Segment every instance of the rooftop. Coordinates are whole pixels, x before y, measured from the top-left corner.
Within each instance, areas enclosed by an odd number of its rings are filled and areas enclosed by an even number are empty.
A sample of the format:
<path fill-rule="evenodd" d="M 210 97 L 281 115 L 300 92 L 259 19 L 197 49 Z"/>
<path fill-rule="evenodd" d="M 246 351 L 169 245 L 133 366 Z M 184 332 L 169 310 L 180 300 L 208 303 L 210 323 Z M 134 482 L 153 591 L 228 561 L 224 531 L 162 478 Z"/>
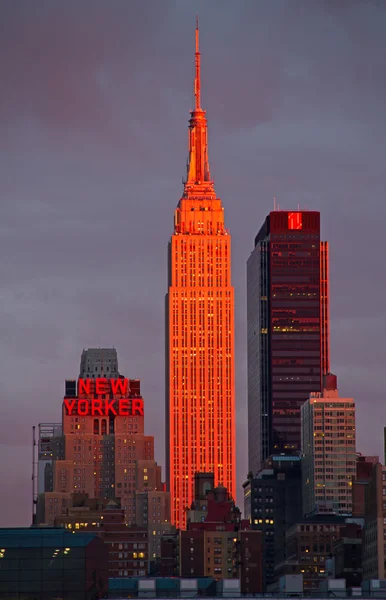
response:
<path fill-rule="evenodd" d="M 97 535 L 90 533 L 78 533 L 74 535 L 62 528 L 52 527 L 22 527 L 18 528 L 0 528 L 0 547 L 9 548 L 17 548 L 22 547 L 26 548 L 35 547 L 52 547 L 61 548 L 84 547 L 88 545 Z"/>

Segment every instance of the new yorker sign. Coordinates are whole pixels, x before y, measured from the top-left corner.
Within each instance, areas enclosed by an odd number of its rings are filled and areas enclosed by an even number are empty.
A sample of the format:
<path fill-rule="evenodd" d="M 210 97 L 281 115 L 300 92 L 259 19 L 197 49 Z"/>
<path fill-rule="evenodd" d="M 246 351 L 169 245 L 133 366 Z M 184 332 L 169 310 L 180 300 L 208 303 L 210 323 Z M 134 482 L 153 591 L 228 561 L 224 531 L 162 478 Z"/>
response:
<path fill-rule="evenodd" d="M 78 381 L 78 396 L 94 394 L 101 395 L 111 393 L 114 395 L 119 395 L 125 397 L 127 397 L 130 391 L 129 381 L 127 378 L 109 379 L 105 378 L 85 379 L 80 378 Z"/>
<path fill-rule="evenodd" d="M 64 404 L 67 416 L 129 416 L 144 415 L 144 408 L 143 399 L 111 399 L 107 400 L 91 399 L 64 399 Z"/>
<path fill-rule="evenodd" d="M 117 379 L 98 378 L 94 379 L 78 379 L 78 398 L 64 398 L 64 404 L 67 416 L 129 416 L 144 415 L 144 406 L 143 399 L 130 397 L 130 388 L 128 379 Z M 100 399 L 94 396 L 106 395 L 121 396 L 120 398 Z M 79 398 L 79 396 L 88 396 L 88 398 Z"/>

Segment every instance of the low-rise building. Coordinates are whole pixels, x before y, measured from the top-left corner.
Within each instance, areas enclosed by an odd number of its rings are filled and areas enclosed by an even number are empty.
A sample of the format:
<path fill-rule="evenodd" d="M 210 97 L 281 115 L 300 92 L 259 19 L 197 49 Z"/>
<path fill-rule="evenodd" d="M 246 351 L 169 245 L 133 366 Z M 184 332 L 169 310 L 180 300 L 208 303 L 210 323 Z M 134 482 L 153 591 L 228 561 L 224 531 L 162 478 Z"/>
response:
<path fill-rule="evenodd" d="M 364 518 L 365 512 L 366 489 L 369 485 L 371 483 L 373 470 L 373 466 L 379 462 L 379 456 L 364 456 L 358 453 L 356 464 L 356 474 L 355 481 L 353 481 L 352 494 L 352 516 L 356 518 Z"/>
<path fill-rule="evenodd" d="M 363 578 L 367 580 L 370 579 L 386 579 L 386 554 L 385 550 L 386 530 L 386 467 L 378 463 L 373 466 L 371 480 L 369 485 L 365 487 L 365 511 L 364 526 L 363 549 Z"/>
<path fill-rule="evenodd" d="M 109 577 L 124 577 L 145 576 L 149 575 L 149 553 L 148 528 L 135 525 L 128 525 L 125 520 L 125 511 L 114 501 L 102 501 L 93 498 L 89 499 L 86 494 L 78 494 L 71 497 L 71 506 L 68 510 L 66 516 L 56 517 L 55 526 L 60 526 L 74 534 L 86 532 L 92 532 L 102 539 L 108 549 L 108 563 Z"/>
<path fill-rule="evenodd" d="M 64 600 L 91 600 L 107 597 L 108 587 L 108 552 L 106 546 L 97 535 L 83 532 L 75 536 L 62 528 L 0 528 L 0 597 L 5 599 L 22 598 L 60 598 Z"/>
<path fill-rule="evenodd" d="M 335 563 L 334 568 L 334 577 L 338 579 L 344 579 L 346 582 L 346 588 L 360 587 L 363 578 L 362 557 L 362 537 L 363 531 L 362 526 L 356 523 L 347 523 L 341 530 L 341 537 L 334 542 L 333 555 Z"/>
<path fill-rule="evenodd" d="M 147 527 L 148 531 L 149 547 L 149 556 L 151 561 L 154 562 L 161 556 L 161 540 L 163 535 L 175 532 L 175 528 L 170 521 L 170 493 L 165 491 L 160 483 L 159 488 L 143 491 L 136 492 L 136 525 L 143 527 Z"/>
<path fill-rule="evenodd" d="M 301 467 L 301 457 L 297 455 L 273 455 L 265 461 L 263 469 L 254 477 L 250 477 L 244 484 L 244 516 L 249 520 L 251 529 L 262 532 L 263 556 L 263 571 L 264 589 L 275 581 L 275 564 L 281 563 L 285 560 L 286 530 L 303 518 L 302 504 Z"/>
<path fill-rule="evenodd" d="M 160 577 L 178 577 L 180 572 L 179 543 L 180 532 L 178 531 L 173 533 L 165 534 L 161 537 L 161 556 L 157 561 L 155 567 L 155 574 Z"/>
<path fill-rule="evenodd" d="M 261 593 L 263 588 L 262 577 L 262 532 L 250 530 L 249 521 L 241 519 L 241 513 L 226 489 L 221 486 L 213 488 L 213 474 L 200 474 L 196 475 L 195 484 L 196 497 L 187 515 L 187 531 L 179 531 L 179 549 L 178 554 L 180 562 L 179 573 L 181 577 L 193 578 L 200 577 L 212 577 L 217 580 L 240 579 L 242 593 L 256 594 Z"/>
<path fill-rule="evenodd" d="M 305 519 L 291 527 L 286 534 L 286 560 L 274 567 L 277 578 L 286 575 L 303 574 L 303 583 L 305 591 L 317 590 L 321 581 L 333 575 L 333 554 L 335 542 L 342 537 L 341 530 L 345 527 L 346 519 L 343 515 L 329 514 L 321 514 Z"/>

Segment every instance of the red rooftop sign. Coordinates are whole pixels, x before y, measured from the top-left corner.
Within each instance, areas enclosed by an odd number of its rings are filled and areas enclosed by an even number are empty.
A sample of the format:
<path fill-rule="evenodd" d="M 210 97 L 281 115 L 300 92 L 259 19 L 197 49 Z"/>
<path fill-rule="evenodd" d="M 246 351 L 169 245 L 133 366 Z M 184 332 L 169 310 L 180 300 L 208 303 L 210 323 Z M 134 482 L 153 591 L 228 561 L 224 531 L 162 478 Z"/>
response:
<path fill-rule="evenodd" d="M 80 378 L 78 381 L 78 396 L 83 395 L 88 395 L 92 394 L 101 395 L 110 393 L 127 397 L 130 391 L 129 382 L 128 378 L 109 379 L 105 378 L 85 379 Z"/>
<path fill-rule="evenodd" d="M 114 399 L 108 400 L 90 399 L 64 399 L 64 405 L 66 409 L 66 414 L 69 416 L 133 416 L 139 415 L 144 416 L 144 406 L 143 399 Z"/>
<path fill-rule="evenodd" d="M 130 397 L 130 390 L 129 379 L 125 378 L 115 378 L 109 379 L 105 378 L 85 379 L 79 378 L 78 383 L 78 398 L 64 398 L 64 404 L 67 416 L 129 416 L 144 415 L 144 403 L 142 398 Z M 114 397 L 107 399 L 97 397 L 111 394 Z"/>

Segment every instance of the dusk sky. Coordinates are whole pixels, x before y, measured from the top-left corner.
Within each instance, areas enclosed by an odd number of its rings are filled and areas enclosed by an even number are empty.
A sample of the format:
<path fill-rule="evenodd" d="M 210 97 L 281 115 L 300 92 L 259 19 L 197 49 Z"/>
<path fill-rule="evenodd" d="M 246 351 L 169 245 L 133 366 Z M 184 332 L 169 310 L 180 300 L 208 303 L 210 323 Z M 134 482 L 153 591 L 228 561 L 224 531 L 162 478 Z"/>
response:
<path fill-rule="evenodd" d="M 254 237 L 273 204 L 274 196 L 282 209 L 304 208 L 322 211 L 322 239 L 330 242 L 331 294 L 331 368 L 338 376 L 340 394 L 357 400 L 357 451 L 383 456 L 383 428 L 386 424 L 385 357 L 386 323 L 386 2 L 382 0 L 210 0 L 110 0 L 1 0 L 0 5 L 0 277 L 1 306 L 0 329 L 0 526 L 31 524 L 32 425 L 60 421 L 65 378 L 77 378 L 82 348 L 115 346 L 122 375 L 142 379 L 146 433 L 156 435 L 156 459 L 164 467 L 164 296 L 167 290 L 167 244 L 173 230 L 173 213 L 180 197 L 187 156 L 189 110 L 193 107 L 194 45 L 195 14 L 199 13 L 202 62 L 202 105 L 207 111 L 209 127 L 209 157 L 217 193 L 224 203 L 226 224 L 232 235 L 232 261 L 236 303 L 236 373 L 238 501 L 242 507 L 242 483 L 247 475 L 246 261 L 253 248 Z"/>

